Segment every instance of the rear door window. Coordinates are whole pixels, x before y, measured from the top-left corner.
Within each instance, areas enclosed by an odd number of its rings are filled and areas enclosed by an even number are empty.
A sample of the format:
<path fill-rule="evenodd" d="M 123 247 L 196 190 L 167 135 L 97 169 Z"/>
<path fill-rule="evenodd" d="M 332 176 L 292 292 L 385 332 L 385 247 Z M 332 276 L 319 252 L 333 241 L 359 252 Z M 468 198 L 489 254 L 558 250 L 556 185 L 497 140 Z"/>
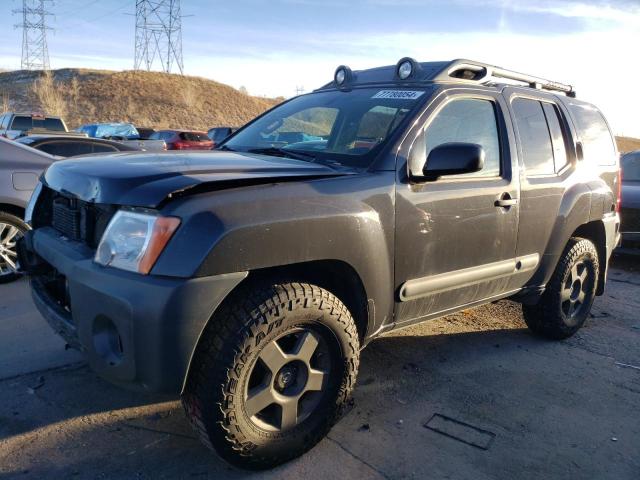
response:
<path fill-rule="evenodd" d="M 515 116 L 515 121 L 519 136 L 526 173 L 528 175 L 555 174 L 554 150 L 542 103 L 536 100 L 521 98 L 516 98 L 512 104 Z"/>
<path fill-rule="evenodd" d="M 543 108 L 547 121 L 552 141 L 555 169 L 557 173 L 568 163 L 567 150 L 567 144 L 565 132 L 565 128 L 563 126 L 563 118 L 559 110 L 557 105 L 549 103 L 543 102 Z"/>
<path fill-rule="evenodd" d="M 570 108 L 577 122 L 583 149 L 584 159 L 588 162 L 595 165 L 615 165 L 617 160 L 616 150 L 612 135 L 603 116 L 595 107 L 585 104 L 580 104 L 571 103 Z"/>

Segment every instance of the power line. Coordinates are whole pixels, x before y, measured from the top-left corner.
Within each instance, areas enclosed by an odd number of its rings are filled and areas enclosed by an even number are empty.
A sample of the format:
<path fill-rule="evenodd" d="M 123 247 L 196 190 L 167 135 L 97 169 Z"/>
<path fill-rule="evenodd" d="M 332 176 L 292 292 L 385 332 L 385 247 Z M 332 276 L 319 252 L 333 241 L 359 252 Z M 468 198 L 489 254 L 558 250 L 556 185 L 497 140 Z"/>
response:
<path fill-rule="evenodd" d="M 46 8 L 46 3 L 53 1 L 51 0 L 22 0 L 22 9 L 14 10 L 13 13 L 22 15 L 22 23 L 14 26 L 17 28 L 22 28 L 23 32 L 21 68 L 25 70 L 49 70 L 50 67 L 46 31 L 51 30 L 46 21 L 51 14 Z"/>
<path fill-rule="evenodd" d="M 136 7 L 135 51 L 134 66 L 135 70 L 145 69 L 151 71 L 156 61 L 159 61 L 163 71 L 167 73 L 171 72 L 174 65 L 178 68 L 179 72 L 183 74 L 182 35 L 182 20 L 180 0 L 136 0 Z"/>

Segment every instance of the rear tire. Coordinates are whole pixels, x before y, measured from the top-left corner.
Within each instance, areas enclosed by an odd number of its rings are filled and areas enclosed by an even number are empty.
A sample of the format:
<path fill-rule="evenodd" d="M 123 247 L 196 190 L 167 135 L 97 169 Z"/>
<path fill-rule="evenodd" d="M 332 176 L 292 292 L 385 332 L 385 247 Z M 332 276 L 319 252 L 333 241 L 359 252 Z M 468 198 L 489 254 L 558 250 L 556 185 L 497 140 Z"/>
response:
<path fill-rule="evenodd" d="M 575 237 L 570 239 L 556 268 L 541 298 L 537 304 L 531 306 L 523 305 L 524 320 L 531 331 L 551 339 L 565 339 L 573 335 L 582 327 L 590 312 L 595 296 L 599 271 L 598 253 L 594 244 L 588 239 Z"/>
<path fill-rule="evenodd" d="M 359 339 L 353 318 L 343 303 L 331 293 L 315 285 L 296 283 L 265 283 L 239 289 L 214 315 L 204 331 L 194 356 L 182 400 L 185 410 L 201 440 L 231 464 L 250 469 L 271 468 L 303 454 L 321 440 L 340 417 L 348 404 L 356 381 L 359 359 Z"/>
<path fill-rule="evenodd" d="M 0 211 L 0 284 L 7 283 L 17 280 L 21 276 L 17 271 L 18 266 L 17 261 L 17 253 L 16 246 L 17 240 L 22 237 L 29 227 L 23 220 L 11 214 Z"/>

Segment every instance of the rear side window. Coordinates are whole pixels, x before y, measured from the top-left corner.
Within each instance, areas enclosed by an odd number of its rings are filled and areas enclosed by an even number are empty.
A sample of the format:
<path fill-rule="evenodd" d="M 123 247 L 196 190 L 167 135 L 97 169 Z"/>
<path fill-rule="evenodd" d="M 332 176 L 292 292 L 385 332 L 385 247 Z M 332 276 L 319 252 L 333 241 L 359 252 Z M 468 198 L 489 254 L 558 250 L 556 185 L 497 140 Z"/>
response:
<path fill-rule="evenodd" d="M 214 142 L 219 143 L 221 142 L 232 133 L 231 129 L 225 128 L 220 128 L 218 129 L 214 129 L 212 132 L 212 137 L 211 137 Z"/>
<path fill-rule="evenodd" d="M 640 153 L 630 153 L 623 156 L 621 160 L 622 174 L 623 181 L 629 181 L 640 182 Z"/>
<path fill-rule="evenodd" d="M 94 144 L 93 147 L 93 152 L 96 153 L 104 153 L 108 152 L 111 153 L 116 152 L 119 150 L 114 147 L 109 145 L 99 144 Z"/>
<path fill-rule="evenodd" d="M 183 141 L 198 142 L 209 142 L 210 140 L 207 135 L 203 133 L 191 132 L 183 132 L 179 134 L 180 139 L 185 140 Z"/>
<path fill-rule="evenodd" d="M 495 177 L 500 175 L 500 149 L 496 114 L 493 102 L 487 100 L 470 98 L 454 100 L 446 104 L 431 122 L 425 132 L 425 142 L 426 150 L 424 158 L 428 158 L 429 153 L 435 148 L 442 144 L 454 142 L 481 144 L 485 152 L 485 165 L 481 171 L 472 173 L 454 176 L 459 178 L 470 177 Z"/>
<path fill-rule="evenodd" d="M 516 98 L 512 104 L 515 116 L 515 120 L 521 144 L 523 159 L 527 175 L 554 174 L 555 170 L 554 153 L 550 133 L 542 103 L 535 100 L 520 98 Z"/>
<path fill-rule="evenodd" d="M 57 118 L 33 118 L 33 128 L 43 129 L 55 131 L 65 131 L 64 125 L 61 119 Z"/>
<path fill-rule="evenodd" d="M 93 150 L 91 144 L 82 142 L 51 142 L 39 146 L 38 148 L 43 151 L 52 155 L 67 157 L 90 154 Z"/>
<path fill-rule="evenodd" d="M 597 165 L 615 165 L 617 160 L 615 147 L 611 133 L 602 115 L 595 107 L 588 105 L 580 105 L 572 103 L 570 107 L 578 125 L 579 133 L 583 148 L 584 158 L 587 162 Z"/>
<path fill-rule="evenodd" d="M 11 125 L 10 130 L 16 130 L 23 131 L 32 129 L 33 127 L 32 117 L 28 116 L 15 116 Z"/>

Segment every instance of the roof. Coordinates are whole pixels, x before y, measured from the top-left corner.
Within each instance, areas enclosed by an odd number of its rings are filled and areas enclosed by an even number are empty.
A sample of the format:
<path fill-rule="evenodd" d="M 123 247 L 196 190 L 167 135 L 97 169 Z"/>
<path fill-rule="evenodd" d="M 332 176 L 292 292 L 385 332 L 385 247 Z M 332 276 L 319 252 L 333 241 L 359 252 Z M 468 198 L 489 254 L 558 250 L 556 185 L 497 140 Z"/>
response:
<path fill-rule="evenodd" d="M 35 112 L 12 112 L 8 111 L 1 114 L 4 115 L 8 115 L 6 114 L 17 116 L 28 116 L 32 117 L 34 116 L 48 118 L 57 119 L 61 119 L 61 117 L 56 115 L 52 115 L 42 114 Z"/>

